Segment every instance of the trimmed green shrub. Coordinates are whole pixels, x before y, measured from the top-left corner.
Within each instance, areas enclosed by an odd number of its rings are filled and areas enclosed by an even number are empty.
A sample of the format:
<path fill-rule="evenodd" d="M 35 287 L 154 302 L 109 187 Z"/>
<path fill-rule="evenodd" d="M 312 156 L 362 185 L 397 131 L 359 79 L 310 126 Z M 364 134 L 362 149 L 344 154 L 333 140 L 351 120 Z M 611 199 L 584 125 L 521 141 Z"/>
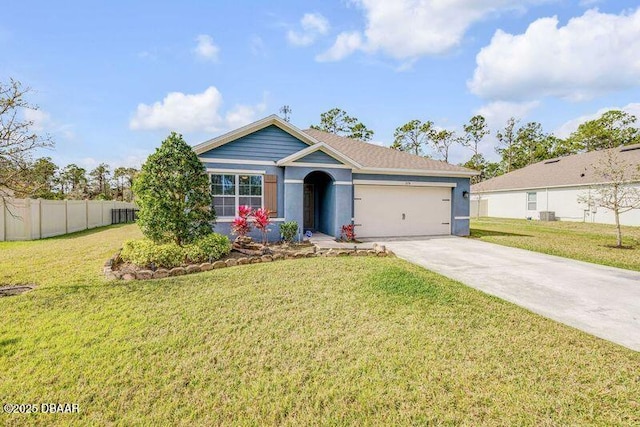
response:
<path fill-rule="evenodd" d="M 120 255 L 123 261 L 132 263 L 141 267 L 149 267 L 153 264 L 157 267 L 171 268 L 179 266 L 185 261 L 185 249 L 175 243 L 157 244 L 148 239 L 140 239 L 138 240 L 130 240 L 125 242 Z"/>
<path fill-rule="evenodd" d="M 155 152 L 148 157 L 133 185 L 136 201 L 140 208 L 137 221 L 144 235 L 157 243 L 173 242 L 183 246 L 211 233 L 216 217 L 212 206 L 210 183 L 204 167 L 193 150 L 183 139 L 181 135 L 172 132 Z"/>
<path fill-rule="evenodd" d="M 293 242 L 298 232 L 298 223 L 295 221 L 288 221 L 288 222 L 281 223 L 279 227 L 283 240 L 289 243 Z"/>
<path fill-rule="evenodd" d="M 192 244 L 185 246 L 184 248 L 187 259 L 192 262 L 205 262 L 219 259 L 229 253 L 231 248 L 231 244 L 227 236 L 216 233 L 210 233 L 210 234 L 197 240 Z"/>
<path fill-rule="evenodd" d="M 227 236 L 216 233 L 211 233 L 190 244 L 183 247 L 174 242 L 163 244 L 157 244 L 148 239 L 130 240 L 125 242 L 120 255 L 123 261 L 131 263 L 141 267 L 145 267 L 150 268 L 152 264 L 158 267 L 171 268 L 182 265 L 185 261 L 194 262 L 205 262 L 211 260 L 217 260 L 228 254 L 231 248 L 231 244 Z"/>

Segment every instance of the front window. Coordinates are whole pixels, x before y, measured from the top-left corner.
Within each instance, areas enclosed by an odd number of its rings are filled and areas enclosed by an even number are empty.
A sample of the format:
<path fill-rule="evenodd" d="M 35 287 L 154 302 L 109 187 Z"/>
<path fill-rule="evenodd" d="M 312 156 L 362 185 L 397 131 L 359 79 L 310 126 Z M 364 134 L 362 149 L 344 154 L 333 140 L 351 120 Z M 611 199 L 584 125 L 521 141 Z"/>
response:
<path fill-rule="evenodd" d="M 262 208 L 263 180 L 262 175 L 226 174 L 213 174 L 211 177 L 211 190 L 213 198 L 213 205 L 217 215 L 223 217 L 231 217 L 235 216 L 240 205 L 247 205 L 254 209 Z"/>
<path fill-rule="evenodd" d="M 532 211 L 538 210 L 537 209 L 537 193 L 533 192 L 528 192 L 527 195 L 527 210 Z"/>

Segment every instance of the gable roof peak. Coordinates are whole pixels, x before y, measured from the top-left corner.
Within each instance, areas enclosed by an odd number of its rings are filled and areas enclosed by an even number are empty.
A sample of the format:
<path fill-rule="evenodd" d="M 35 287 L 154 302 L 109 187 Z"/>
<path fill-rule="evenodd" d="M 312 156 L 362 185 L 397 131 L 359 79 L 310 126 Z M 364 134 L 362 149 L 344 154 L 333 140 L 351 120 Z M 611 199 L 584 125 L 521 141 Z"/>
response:
<path fill-rule="evenodd" d="M 329 145 L 324 142 L 318 142 L 318 143 L 290 155 L 280 160 L 276 163 L 278 166 L 289 164 L 303 158 L 308 155 L 317 151 L 321 151 L 343 164 L 351 166 L 361 170 L 362 166 L 348 156 Z"/>
<path fill-rule="evenodd" d="M 275 113 L 264 118 L 241 127 L 194 146 L 193 149 L 197 154 L 201 154 L 212 149 L 219 147 L 225 144 L 260 130 L 273 125 L 288 133 L 296 138 L 309 145 L 317 144 L 319 141 L 312 136 L 304 132 L 295 126 L 284 120 Z"/>

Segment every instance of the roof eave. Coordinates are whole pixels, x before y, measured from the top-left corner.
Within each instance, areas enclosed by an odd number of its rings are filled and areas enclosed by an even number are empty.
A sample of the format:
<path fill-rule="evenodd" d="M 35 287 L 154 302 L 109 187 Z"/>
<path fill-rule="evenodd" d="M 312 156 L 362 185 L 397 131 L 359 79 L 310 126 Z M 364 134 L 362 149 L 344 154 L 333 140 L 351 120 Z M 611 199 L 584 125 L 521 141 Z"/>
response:
<path fill-rule="evenodd" d="M 458 177 L 469 178 L 480 173 L 476 171 L 448 171 L 425 169 L 415 169 L 393 168 L 365 167 L 355 171 L 353 173 L 372 174 L 404 175 L 427 176 Z"/>
<path fill-rule="evenodd" d="M 483 190 L 474 190 L 472 185 L 471 192 L 475 194 L 481 194 L 501 192 L 519 191 L 538 190 L 550 189 L 565 188 L 569 188 L 592 187 L 608 185 L 612 184 L 612 182 L 591 182 L 589 183 L 575 183 L 552 185 L 541 185 L 526 187 L 520 187 L 506 188 Z M 640 184 L 640 182 L 636 181 L 630 181 L 623 183 L 626 185 L 631 185 Z"/>

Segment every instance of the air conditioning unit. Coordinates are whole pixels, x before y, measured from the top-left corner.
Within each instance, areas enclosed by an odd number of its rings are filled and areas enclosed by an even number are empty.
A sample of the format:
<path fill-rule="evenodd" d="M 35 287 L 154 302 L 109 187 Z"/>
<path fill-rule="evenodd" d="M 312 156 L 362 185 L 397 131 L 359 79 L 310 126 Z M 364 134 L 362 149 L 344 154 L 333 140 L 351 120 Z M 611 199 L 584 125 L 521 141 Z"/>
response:
<path fill-rule="evenodd" d="M 539 213 L 540 217 L 540 221 L 554 221 L 556 220 L 554 211 L 542 211 Z"/>

